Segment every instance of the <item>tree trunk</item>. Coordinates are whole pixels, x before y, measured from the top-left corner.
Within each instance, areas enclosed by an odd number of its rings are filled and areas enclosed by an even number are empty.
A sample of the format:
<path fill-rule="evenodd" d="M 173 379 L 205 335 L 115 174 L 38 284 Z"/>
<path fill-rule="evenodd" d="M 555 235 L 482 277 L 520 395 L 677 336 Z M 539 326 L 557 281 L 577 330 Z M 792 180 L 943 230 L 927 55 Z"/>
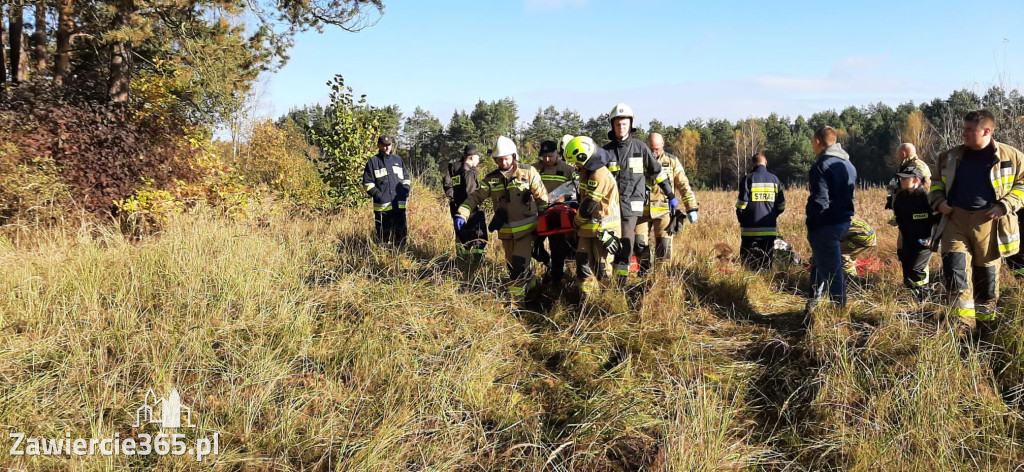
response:
<path fill-rule="evenodd" d="M 47 48 L 46 25 L 46 11 L 47 5 L 45 0 L 40 0 L 35 7 L 35 30 L 32 36 L 33 56 L 35 63 L 35 71 L 41 75 L 47 70 Z"/>
<path fill-rule="evenodd" d="M 3 18 L 3 8 L 0 6 L 0 84 L 6 83 L 7 79 L 7 66 L 6 68 L 7 61 L 5 45 L 6 45 L 5 37 L 6 37 Z"/>
<path fill-rule="evenodd" d="M 12 4 L 10 7 L 9 35 L 10 67 L 10 75 L 12 82 L 17 83 L 24 79 L 24 72 L 21 68 L 22 62 L 22 52 L 23 48 L 22 44 L 23 28 L 23 6 Z"/>
<path fill-rule="evenodd" d="M 74 20 L 74 15 L 73 0 L 59 0 L 59 6 L 58 27 L 56 35 L 56 54 L 54 66 L 54 80 L 57 85 L 63 85 L 65 82 L 70 70 L 70 52 L 71 38 L 75 27 Z"/>
<path fill-rule="evenodd" d="M 131 76 L 131 42 L 127 39 L 121 39 L 111 44 L 110 59 L 110 71 L 108 85 L 108 91 L 111 102 L 119 103 L 128 101 Z M 129 24 L 131 14 L 134 10 L 135 5 L 133 0 L 124 0 L 119 3 L 112 25 L 112 30 L 116 31 L 125 29 Z"/>

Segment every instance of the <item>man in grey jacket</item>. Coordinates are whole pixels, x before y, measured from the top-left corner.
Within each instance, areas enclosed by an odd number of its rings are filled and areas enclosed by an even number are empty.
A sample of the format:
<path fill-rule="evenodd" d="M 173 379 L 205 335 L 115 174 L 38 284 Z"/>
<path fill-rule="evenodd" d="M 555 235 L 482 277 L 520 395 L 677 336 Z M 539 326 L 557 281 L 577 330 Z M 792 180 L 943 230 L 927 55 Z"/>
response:
<path fill-rule="evenodd" d="M 639 217 L 643 215 L 645 203 L 649 196 L 647 184 L 649 178 L 654 185 L 659 186 L 669 200 L 672 212 L 678 204 L 672 185 L 658 160 L 644 143 L 632 137 L 634 116 L 631 108 L 624 103 L 620 103 L 612 110 L 610 118 L 612 129 L 609 133 L 610 142 L 603 147 L 609 154 L 608 168 L 616 178 L 620 195 L 621 219 L 620 250 L 615 255 L 613 262 L 613 271 L 620 285 L 624 285 L 629 273 L 629 266 L 635 249 L 636 237 L 636 227 Z"/>
<path fill-rule="evenodd" d="M 854 193 L 857 175 L 847 153 L 837 141 L 837 131 L 827 126 L 815 132 L 811 143 L 818 159 L 809 171 L 809 193 L 806 209 L 807 238 L 812 252 L 811 270 L 812 298 L 807 305 L 811 310 L 827 297 L 842 308 L 846 305 L 846 289 L 840 242 L 849 229 L 854 212 Z"/>

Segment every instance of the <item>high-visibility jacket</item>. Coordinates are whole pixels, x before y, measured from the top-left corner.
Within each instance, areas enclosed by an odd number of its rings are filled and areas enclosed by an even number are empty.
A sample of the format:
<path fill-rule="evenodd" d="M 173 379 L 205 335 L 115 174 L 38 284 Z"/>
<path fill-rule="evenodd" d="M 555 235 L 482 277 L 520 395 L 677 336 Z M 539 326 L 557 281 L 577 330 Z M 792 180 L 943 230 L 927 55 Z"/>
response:
<path fill-rule="evenodd" d="M 400 157 L 394 154 L 383 155 L 379 153 L 369 159 L 364 169 L 363 184 L 368 194 L 373 197 L 374 211 L 383 212 L 396 208 L 405 210 L 411 190 L 411 181 L 404 167 L 404 163 Z"/>
<path fill-rule="evenodd" d="M 612 231 L 621 237 L 621 220 L 618 182 L 605 165 L 595 169 L 582 168 L 579 173 L 580 183 L 580 209 L 575 218 L 575 223 L 578 229 L 577 235 L 582 238 L 594 238 L 602 231 Z"/>
<path fill-rule="evenodd" d="M 858 250 L 877 246 L 877 236 L 875 230 L 866 222 L 856 217 L 852 217 L 849 229 L 840 242 L 841 254 L 850 254 Z"/>
<path fill-rule="evenodd" d="M 658 160 L 666 177 L 666 181 L 670 182 L 676 197 L 681 205 L 688 211 L 698 209 L 698 204 L 695 194 L 692 190 L 681 162 L 674 156 L 663 152 Z M 649 180 L 648 187 L 650 194 L 649 201 L 645 208 L 652 218 L 659 218 L 668 214 L 670 210 L 669 203 L 670 199 L 660 187 Z"/>
<path fill-rule="evenodd" d="M 736 204 L 736 215 L 741 227 L 741 236 L 753 237 L 764 236 L 778 236 L 777 225 L 777 217 L 785 210 L 786 204 L 784 193 L 780 182 L 776 175 L 768 171 L 764 165 L 757 165 L 753 171 L 745 176 L 740 186 L 739 194 Z"/>
<path fill-rule="evenodd" d="M 659 185 L 670 201 L 675 195 L 667 176 L 658 160 L 654 157 L 652 151 L 642 142 L 631 136 L 624 141 L 617 141 L 609 131 L 610 142 L 603 147 L 607 152 L 607 166 L 617 180 L 619 191 L 621 213 L 623 217 L 638 217 L 643 215 L 644 207 L 647 200 L 647 182 L 649 178 L 654 185 Z"/>
<path fill-rule="evenodd" d="M 1020 233 L 1016 212 L 1024 207 L 1024 154 L 1013 147 L 993 140 L 991 144 L 994 148 L 995 155 L 990 172 L 990 178 L 997 200 L 1005 206 L 1007 214 L 994 225 L 997 229 L 996 234 L 1000 254 L 1004 257 L 1016 254 L 1020 248 Z M 929 195 L 929 204 L 935 209 L 947 199 L 947 192 L 955 183 L 956 171 L 966 149 L 966 145 L 960 145 L 946 151 L 938 156 L 933 174 L 938 177 L 933 180 Z"/>
<path fill-rule="evenodd" d="M 551 192 L 566 182 L 570 182 L 576 179 L 576 172 L 574 167 L 561 159 L 559 159 L 549 166 L 543 160 L 539 160 L 534 166 L 540 175 L 544 186 L 547 192 Z"/>
<path fill-rule="evenodd" d="M 505 211 L 507 218 L 505 223 L 499 230 L 499 239 L 518 239 L 535 232 L 538 219 L 538 207 L 548 203 L 547 192 L 536 169 L 528 165 L 516 163 L 506 174 L 497 169 L 489 173 L 479 183 L 476 191 L 468 195 L 458 211 L 459 215 L 468 220 L 471 213 L 482 203 L 490 197 L 495 211 Z"/>

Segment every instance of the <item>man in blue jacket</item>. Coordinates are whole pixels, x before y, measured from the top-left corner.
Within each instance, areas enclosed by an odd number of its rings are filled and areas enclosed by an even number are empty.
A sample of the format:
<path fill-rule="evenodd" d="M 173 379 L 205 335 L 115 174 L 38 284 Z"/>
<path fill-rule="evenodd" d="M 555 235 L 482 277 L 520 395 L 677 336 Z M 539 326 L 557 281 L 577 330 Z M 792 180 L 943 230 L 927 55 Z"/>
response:
<path fill-rule="evenodd" d="M 785 209 L 785 196 L 779 179 L 766 168 L 767 161 L 764 153 L 759 153 L 751 158 L 752 171 L 744 177 L 736 204 L 736 213 L 741 229 L 741 237 L 740 256 L 745 266 L 754 271 L 771 270 L 772 256 L 775 240 L 778 236 L 777 225 L 777 218 Z"/>
<path fill-rule="evenodd" d="M 842 259 L 840 241 L 849 229 L 854 210 L 854 193 L 856 181 L 856 170 L 850 161 L 849 156 L 837 141 L 837 131 L 827 126 L 816 131 L 811 143 L 818 158 L 809 172 L 809 184 L 810 192 L 806 207 L 806 223 L 812 254 L 811 269 L 812 297 L 807 306 L 812 310 L 828 294 L 829 299 L 844 308 L 846 304 L 846 294 L 845 275 L 842 269 Z"/>
<path fill-rule="evenodd" d="M 373 199 L 374 211 L 374 226 L 377 239 L 382 242 L 388 242 L 401 246 L 405 244 L 407 236 L 406 206 L 411 190 L 411 182 L 401 158 L 392 153 L 392 139 L 387 136 L 380 136 L 377 141 L 378 153 L 370 158 L 365 166 L 363 180 L 364 188 Z"/>

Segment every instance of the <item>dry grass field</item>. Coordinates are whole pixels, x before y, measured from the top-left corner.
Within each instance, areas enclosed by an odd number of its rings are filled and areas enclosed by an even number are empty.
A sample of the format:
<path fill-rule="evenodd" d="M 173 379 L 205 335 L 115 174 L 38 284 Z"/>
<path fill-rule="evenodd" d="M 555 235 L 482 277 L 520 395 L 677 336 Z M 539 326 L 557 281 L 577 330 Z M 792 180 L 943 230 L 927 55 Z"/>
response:
<path fill-rule="evenodd" d="M 484 268 L 468 278 L 456 270 L 449 218 L 437 194 L 420 188 L 410 214 L 412 244 L 402 252 L 369 242 L 372 224 L 368 208 L 312 219 L 270 215 L 256 223 L 237 223 L 204 209 L 178 217 L 160 233 L 134 241 L 103 225 L 57 230 L 24 230 L 0 240 L 0 421 L 8 429 L 0 470 L 481 471 L 512 470 L 595 471 L 793 470 L 1016 471 L 1024 464 L 1022 404 L 1024 322 L 1020 315 L 1024 295 L 1017 281 L 1004 276 L 997 345 L 961 346 L 943 325 L 940 305 L 916 303 L 903 291 L 894 252 L 896 229 L 887 225 L 883 189 L 858 192 L 858 213 L 878 231 L 882 269 L 855 281 L 848 313 L 824 311 L 807 327 L 802 312 L 807 273 L 798 267 L 760 275 L 743 271 L 735 261 L 739 240 L 731 192 L 698 192 L 702 219 L 676 237 L 675 258 L 625 293 L 608 290 L 583 304 L 570 288 L 547 290 L 513 310 L 499 283 L 504 271 L 493 243 Z M 219 434 L 219 451 L 198 462 L 192 455 L 11 455 L 15 432 L 29 438 L 128 438 L 158 431 L 151 425 L 133 426 L 148 388 L 162 398 L 176 386 L 195 426 L 178 428 L 187 443 Z M 780 230 L 802 255 L 808 255 L 802 215 L 806 192 L 791 190 Z"/>

